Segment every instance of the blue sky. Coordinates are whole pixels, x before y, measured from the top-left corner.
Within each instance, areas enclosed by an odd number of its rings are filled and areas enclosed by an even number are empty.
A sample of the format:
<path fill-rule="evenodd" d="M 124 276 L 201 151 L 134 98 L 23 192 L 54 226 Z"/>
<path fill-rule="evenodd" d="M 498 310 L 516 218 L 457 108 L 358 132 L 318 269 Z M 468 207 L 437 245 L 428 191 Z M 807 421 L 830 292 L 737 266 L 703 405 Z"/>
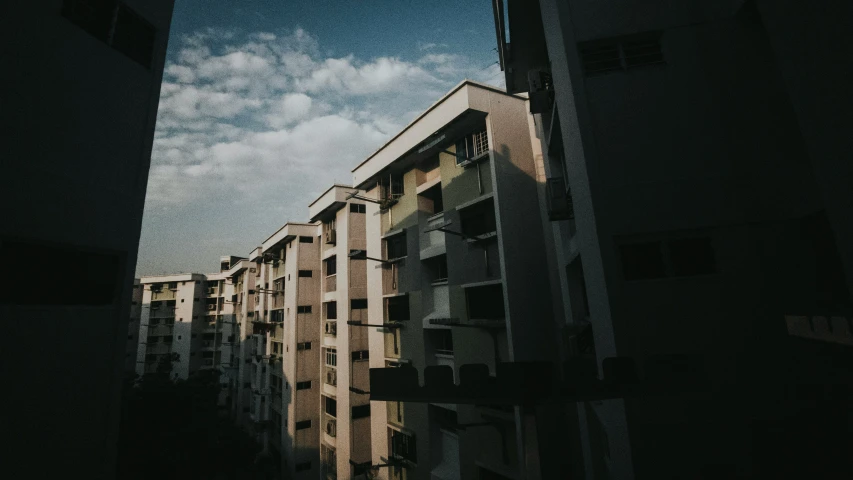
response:
<path fill-rule="evenodd" d="M 166 273 L 216 271 L 219 255 L 246 255 L 287 221 L 306 221 L 308 204 L 334 182 L 350 183 L 351 169 L 458 82 L 468 78 L 503 87 L 503 77 L 498 68 L 491 3 L 486 0 L 410 2 L 404 1 L 176 0 L 155 137 L 137 269 L 138 276 Z"/>

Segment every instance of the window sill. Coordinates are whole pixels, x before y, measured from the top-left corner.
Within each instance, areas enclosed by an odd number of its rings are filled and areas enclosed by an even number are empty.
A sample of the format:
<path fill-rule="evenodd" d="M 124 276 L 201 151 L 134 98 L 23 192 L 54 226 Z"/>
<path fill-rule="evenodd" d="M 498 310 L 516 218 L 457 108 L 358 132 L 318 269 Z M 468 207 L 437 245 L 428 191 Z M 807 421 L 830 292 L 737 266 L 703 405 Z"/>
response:
<path fill-rule="evenodd" d="M 475 243 L 481 241 L 487 240 L 493 238 L 497 236 L 497 232 L 495 231 L 491 231 L 493 232 L 483 233 L 485 234 L 476 235 L 475 238 L 471 238 L 465 239 L 469 243 Z"/>
<path fill-rule="evenodd" d="M 431 286 L 441 286 L 448 285 L 448 281 L 447 279 L 443 279 L 441 280 L 437 280 L 431 283 Z"/>

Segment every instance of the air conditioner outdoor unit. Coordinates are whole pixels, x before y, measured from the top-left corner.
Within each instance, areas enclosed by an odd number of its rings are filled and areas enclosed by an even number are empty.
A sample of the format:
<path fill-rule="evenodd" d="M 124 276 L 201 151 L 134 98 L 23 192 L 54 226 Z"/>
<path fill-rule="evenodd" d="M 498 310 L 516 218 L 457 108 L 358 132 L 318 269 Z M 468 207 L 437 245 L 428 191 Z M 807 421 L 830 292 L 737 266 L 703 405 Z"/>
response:
<path fill-rule="evenodd" d="M 327 376 L 326 383 L 333 386 L 336 386 L 336 371 L 332 370 L 330 370 L 326 372 Z"/>
<path fill-rule="evenodd" d="M 327 419 L 326 424 L 326 432 L 329 436 L 334 437 L 336 437 L 336 420 L 334 419 Z"/>
<path fill-rule="evenodd" d="M 211 310 L 216 310 L 217 305 L 215 304 L 209 304 L 208 306 L 207 304 L 207 309 L 213 311 Z"/>

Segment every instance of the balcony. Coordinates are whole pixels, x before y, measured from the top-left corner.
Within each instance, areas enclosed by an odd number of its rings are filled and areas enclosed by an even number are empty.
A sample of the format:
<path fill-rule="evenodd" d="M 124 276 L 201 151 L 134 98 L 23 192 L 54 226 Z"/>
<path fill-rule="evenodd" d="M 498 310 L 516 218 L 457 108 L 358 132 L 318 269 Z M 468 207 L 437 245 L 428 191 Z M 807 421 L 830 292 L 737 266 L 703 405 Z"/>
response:
<path fill-rule="evenodd" d="M 337 290 L 336 281 L 336 275 L 332 275 L 325 277 L 325 287 L 324 292 L 333 292 Z"/>
<path fill-rule="evenodd" d="M 327 320 L 325 323 L 324 335 L 333 337 L 337 336 L 337 321 Z"/>
<path fill-rule="evenodd" d="M 547 179 L 546 186 L 546 195 L 549 220 L 554 221 L 569 220 L 574 218 L 573 203 L 564 180 L 561 176 Z"/>

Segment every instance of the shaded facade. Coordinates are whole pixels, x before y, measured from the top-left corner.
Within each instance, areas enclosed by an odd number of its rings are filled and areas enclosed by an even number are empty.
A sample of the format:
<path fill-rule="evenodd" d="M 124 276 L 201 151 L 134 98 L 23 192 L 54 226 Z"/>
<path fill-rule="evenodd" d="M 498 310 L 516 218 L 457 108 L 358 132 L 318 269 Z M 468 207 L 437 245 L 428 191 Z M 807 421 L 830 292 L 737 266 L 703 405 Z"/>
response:
<path fill-rule="evenodd" d="M 0 297 L 0 315 L 8 329 L 0 347 L 2 365 L 29 365 L 25 368 L 6 369 L 8 384 L 25 387 L 3 399 L 6 473 L 33 475 L 32 454 L 48 445 L 62 445 L 38 466 L 38 475 L 48 477 L 83 471 L 93 478 L 113 478 L 122 376 L 124 370 L 133 282 L 157 108 L 173 2 L 52 0 L 6 4 L 0 23 L 0 48 L 4 60 L 1 129 L 7 148 L 0 163 L 0 251 L 11 271 L 55 271 L 60 262 L 75 267 L 75 280 L 51 292 L 20 281 L 3 282 Z M 27 351 L 22 338 L 38 338 L 51 353 Z"/>
<path fill-rule="evenodd" d="M 702 359 L 708 378 L 705 393 L 566 404 L 572 456 L 546 467 L 555 475 L 594 478 L 811 475 L 852 471 L 843 433 L 852 418 L 844 402 L 850 359 L 841 346 L 853 335 L 851 293 L 851 189 L 838 186 L 851 178 L 849 135 L 851 96 L 840 84 L 842 62 L 827 60 L 829 51 L 842 56 L 850 50 L 844 23 L 851 13 L 847 4 L 753 1 L 660 3 L 641 6 L 632 2 L 522 1 L 494 1 L 498 45 L 509 92 L 528 92 L 544 159 L 552 230 L 565 314 L 558 322 L 562 361 L 591 357 L 631 357 L 642 372 L 644 363 L 659 354 L 681 353 Z"/>

